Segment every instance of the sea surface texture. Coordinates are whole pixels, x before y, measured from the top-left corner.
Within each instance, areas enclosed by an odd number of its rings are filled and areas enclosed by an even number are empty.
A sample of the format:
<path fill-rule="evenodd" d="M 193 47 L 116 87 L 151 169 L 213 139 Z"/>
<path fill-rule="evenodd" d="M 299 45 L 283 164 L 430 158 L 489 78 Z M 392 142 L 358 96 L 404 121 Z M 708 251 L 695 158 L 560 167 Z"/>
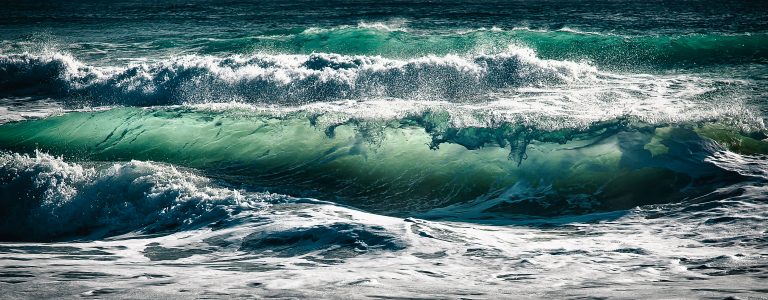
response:
<path fill-rule="evenodd" d="M 768 291 L 768 1 L 346 1 L 23 1 L 9 0 L 0 5 L 0 298 L 151 298 L 540 299 L 767 299 Z"/>

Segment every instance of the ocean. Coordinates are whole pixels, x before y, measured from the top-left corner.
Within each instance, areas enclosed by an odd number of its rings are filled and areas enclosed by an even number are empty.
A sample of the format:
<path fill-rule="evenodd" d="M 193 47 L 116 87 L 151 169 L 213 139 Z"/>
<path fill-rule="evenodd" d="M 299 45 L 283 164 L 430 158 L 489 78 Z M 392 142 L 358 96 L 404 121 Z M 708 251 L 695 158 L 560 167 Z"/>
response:
<path fill-rule="evenodd" d="M 8 1 L 0 8 L 0 299 L 82 298 L 117 299 L 257 298 L 308 299 L 768 299 L 768 3 L 761 1 L 531 1 L 349 1 L 147 1 Z"/>

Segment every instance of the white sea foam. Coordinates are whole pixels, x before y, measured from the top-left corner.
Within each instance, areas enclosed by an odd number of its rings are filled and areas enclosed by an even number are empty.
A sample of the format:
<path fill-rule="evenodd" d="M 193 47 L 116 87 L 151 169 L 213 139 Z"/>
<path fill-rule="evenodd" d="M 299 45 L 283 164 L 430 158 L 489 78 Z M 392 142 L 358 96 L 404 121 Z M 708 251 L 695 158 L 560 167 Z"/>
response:
<path fill-rule="evenodd" d="M 427 56 L 405 60 L 390 59 L 377 56 L 348 56 L 332 54 L 294 55 L 258 55 L 221 57 L 205 56 L 182 56 L 167 61 L 136 63 L 123 67 L 102 67 L 88 66 L 68 55 L 57 52 L 38 54 L 17 54 L 0 56 L 0 82 L 14 89 L 7 92 L 18 94 L 30 91 L 91 99 L 97 102 L 131 105 L 166 104 L 184 102 L 208 102 L 224 99 L 239 99 L 249 102 L 298 103 L 341 98 L 386 97 L 439 99 L 460 99 L 483 93 L 490 89 L 519 86 L 539 86 L 593 81 L 596 76 L 596 69 L 588 65 L 573 62 L 538 59 L 532 49 L 511 47 L 506 52 L 493 55 L 457 56 Z"/>

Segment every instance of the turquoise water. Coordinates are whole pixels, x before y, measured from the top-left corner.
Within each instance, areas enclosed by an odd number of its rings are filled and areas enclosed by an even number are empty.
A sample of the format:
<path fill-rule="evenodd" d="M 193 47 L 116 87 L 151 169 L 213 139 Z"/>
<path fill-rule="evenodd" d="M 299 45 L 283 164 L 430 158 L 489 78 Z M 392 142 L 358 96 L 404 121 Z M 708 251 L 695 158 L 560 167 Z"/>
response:
<path fill-rule="evenodd" d="M 8 298 L 64 297 L 146 298 L 255 297 L 300 298 L 474 298 L 711 298 L 764 296 L 768 134 L 765 124 L 768 113 L 768 22 L 761 2 L 497 1 L 294 2 L 120 2 L 66 1 L 57 3 L 9 3 L 0 14 L 0 253 L 0 285 Z"/>

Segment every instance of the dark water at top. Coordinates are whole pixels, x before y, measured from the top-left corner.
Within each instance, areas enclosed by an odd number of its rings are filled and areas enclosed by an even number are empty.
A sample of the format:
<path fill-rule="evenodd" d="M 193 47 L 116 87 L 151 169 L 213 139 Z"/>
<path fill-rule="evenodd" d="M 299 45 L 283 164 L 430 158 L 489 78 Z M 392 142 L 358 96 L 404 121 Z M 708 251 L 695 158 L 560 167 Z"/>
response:
<path fill-rule="evenodd" d="M 385 22 L 394 19 L 408 20 L 411 28 L 429 30 L 488 27 L 528 27 L 542 29 L 558 29 L 566 26 L 586 31 L 610 32 L 624 34 L 710 33 L 717 32 L 729 33 L 762 32 L 768 29 L 768 19 L 765 15 L 766 5 L 763 1 L 289 1 L 218 1 L 214 4 L 207 1 L 117 1 L 108 3 L 101 1 L 6 1 L 0 19 L 4 36 L 18 36 L 21 30 L 28 31 L 42 29 L 64 35 L 74 33 L 104 35 L 116 40 L 169 35 L 220 37 L 226 35 L 251 34 L 278 30 L 288 30 L 300 27 L 326 27 L 365 22 Z"/>

